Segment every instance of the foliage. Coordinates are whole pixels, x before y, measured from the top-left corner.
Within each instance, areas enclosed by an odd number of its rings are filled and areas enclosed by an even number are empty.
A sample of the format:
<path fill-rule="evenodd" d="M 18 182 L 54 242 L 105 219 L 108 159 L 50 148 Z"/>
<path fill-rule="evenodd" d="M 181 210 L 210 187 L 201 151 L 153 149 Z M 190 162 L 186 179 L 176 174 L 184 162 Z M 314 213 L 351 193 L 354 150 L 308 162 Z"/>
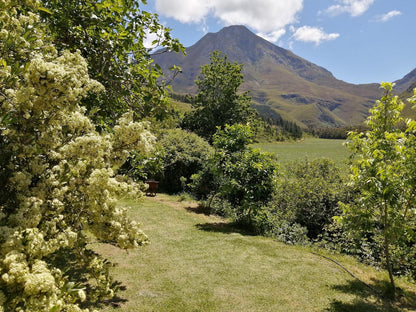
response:
<path fill-rule="evenodd" d="M 340 171 L 333 162 L 327 159 L 322 158 L 311 161 L 307 160 L 293 162 L 288 164 L 285 169 L 278 182 L 275 196 L 271 204 L 271 214 L 275 214 L 277 219 L 278 218 L 290 224 L 298 224 L 307 229 L 309 238 L 313 239 L 323 233 L 325 226 L 331 223 L 334 216 L 339 214 L 338 202 L 345 199 L 348 193 L 345 187 L 345 182 Z"/>
<path fill-rule="evenodd" d="M 128 218 L 126 208 L 116 207 L 116 198 L 122 194 L 141 195 L 140 186 L 116 174 L 117 170 L 124 162 L 131 150 L 148 150 L 153 144 L 154 138 L 147 129 L 147 124 L 133 122 L 133 115 L 130 111 L 121 116 L 111 133 L 98 133 L 79 102 L 90 94 L 97 94 L 103 90 L 103 86 L 89 77 L 87 63 L 79 52 L 57 51 L 51 41 L 47 27 L 41 22 L 38 13 L 45 11 L 36 0 L 29 1 L 0 1 L 0 8 L 0 169 L 0 282 L 0 311 L 88 311 L 80 308 L 83 301 L 92 301 L 113 296 L 115 286 L 108 274 L 108 262 L 88 249 L 89 237 L 109 242 L 124 248 L 131 248 L 146 243 L 147 237 L 140 229 L 138 224 Z"/>
<path fill-rule="evenodd" d="M 352 131 L 359 132 L 363 132 L 368 130 L 368 127 L 365 125 L 360 125 L 356 126 L 352 126 L 334 127 L 309 127 L 308 132 L 314 136 L 321 138 L 328 139 L 347 139 L 348 135 L 348 133 Z"/>
<path fill-rule="evenodd" d="M 231 126 L 227 125 L 223 130 L 219 129 L 213 138 L 213 144 L 216 152 L 209 159 L 203 171 L 198 174 L 193 176 L 193 187 L 196 193 L 209 193 L 212 198 L 215 196 L 229 204 L 232 208 L 232 215 L 237 221 L 253 225 L 253 219 L 261 209 L 271 198 L 274 191 L 278 166 L 273 158 L 270 154 L 262 153 L 259 150 L 253 149 L 248 146 L 251 141 L 252 133 L 249 126 L 236 124 Z"/>
<path fill-rule="evenodd" d="M 154 64 L 151 55 L 152 49 L 145 46 L 145 41 L 154 38 L 152 48 L 162 46 L 171 51 L 180 52 L 183 48 L 178 40 L 171 37 L 170 30 L 159 23 L 157 15 L 140 10 L 140 3 L 146 4 L 145 0 L 138 1 L 88 0 L 79 1 L 75 0 L 41 0 L 42 4 L 46 9 L 41 12 L 44 20 L 52 31 L 57 49 L 61 50 L 80 51 L 82 56 L 87 60 L 90 76 L 101 83 L 105 88 L 105 92 L 98 95 L 94 94 L 84 99 L 83 103 L 94 117 L 96 121 L 106 124 L 114 124 L 115 120 L 128 109 L 132 109 L 139 118 L 151 116 L 160 119 L 166 115 L 166 110 L 168 97 L 164 85 L 160 83 L 161 70 L 159 66 Z"/>
<path fill-rule="evenodd" d="M 246 92 L 242 94 L 238 94 L 238 89 L 243 81 L 242 66 L 236 63 L 232 63 L 227 59 L 227 55 L 223 56 L 220 51 L 214 51 L 211 55 L 209 64 L 201 66 L 201 73 L 195 83 L 198 88 L 198 92 L 192 105 L 196 109 L 186 114 L 183 123 L 183 127 L 195 132 L 199 135 L 206 139 L 211 140 L 218 127 L 223 128 L 226 124 L 231 125 L 240 123 L 245 125 L 254 115 L 254 110 L 250 108 L 251 99 Z"/>
<path fill-rule="evenodd" d="M 162 161 L 162 171 L 159 175 L 160 185 L 165 191 L 173 193 L 184 191 L 181 178 L 187 180 L 194 174 L 201 170 L 208 158 L 212 155 L 213 151 L 212 147 L 203 139 L 194 133 L 179 129 L 174 129 L 170 130 L 167 130 L 161 135 L 160 144 L 165 152 Z"/>
<path fill-rule="evenodd" d="M 128 160 L 122 167 L 123 172 L 138 181 L 144 181 L 148 179 L 159 180 L 159 189 L 169 193 L 177 193 L 185 190 L 186 182 L 194 174 L 201 170 L 207 160 L 214 151 L 210 144 L 194 133 L 179 129 L 166 129 L 160 132 L 160 138 L 151 154 L 146 154 L 141 151 L 135 151 Z"/>
<path fill-rule="evenodd" d="M 297 223 L 294 223 L 290 220 L 285 220 L 281 215 L 277 213 L 273 206 L 269 204 L 269 205 L 262 207 L 261 211 L 255 216 L 254 221 L 254 227 L 257 233 L 268 237 L 272 237 L 286 244 L 291 245 L 307 245 L 311 242 L 307 235 L 308 231 L 306 228 Z"/>
<path fill-rule="evenodd" d="M 142 150 L 135 150 L 131 152 L 129 157 L 120 169 L 119 173 L 126 175 L 130 177 L 135 181 L 140 181 L 153 180 L 159 178 L 163 169 L 163 164 L 164 150 L 158 141 L 154 146 L 154 147 L 150 154 Z"/>
<path fill-rule="evenodd" d="M 416 122 L 412 120 L 407 121 L 407 131 L 400 130 L 397 126 L 401 119 L 400 114 L 404 104 L 397 97 L 392 95 L 393 84 L 383 82 L 381 86 L 384 90 L 384 95 L 370 111 L 371 115 L 367 120 L 370 130 L 365 133 L 350 132 L 348 145 L 355 154 L 355 158 L 351 168 L 351 186 L 359 192 L 353 203 L 343 205 L 343 213 L 340 220 L 354 237 L 365 237 L 370 240 L 381 253 L 382 264 L 387 270 L 389 274 L 391 289 L 393 296 L 395 291 L 394 275 L 397 268 L 402 268 L 409 256 L 414 254 L 416 220 L 415 205 L 415 146 Z"/>

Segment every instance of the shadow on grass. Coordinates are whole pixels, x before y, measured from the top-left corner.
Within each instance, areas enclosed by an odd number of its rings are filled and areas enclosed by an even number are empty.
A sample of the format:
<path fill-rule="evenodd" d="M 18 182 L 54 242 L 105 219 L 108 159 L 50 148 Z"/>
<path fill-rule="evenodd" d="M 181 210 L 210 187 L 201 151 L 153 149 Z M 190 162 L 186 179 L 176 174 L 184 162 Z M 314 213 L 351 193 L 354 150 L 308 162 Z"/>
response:
<path fill-rule="evenodd" d="M 85 309 L 95 310 L 96 309 L 101 309 L 109 306 L 115 308 L 121 308 L 121 304 L 127 302 L 128 300 L 119 296 L 118 294 L 123 291 L 127 290 L 126 286 L 122 285 L 122 283 L 118 281 L 114 281 L 112 284 L 112 289 L 116 289 L 116 295 L 111 298 L 104 298 L 97 301 L 91 301 L 87 300 L 81 304 L 81 307 Z"/>
<path fill-rule="evenodd" d="M 330 307 L 324 310 L 330 312 L 389 312 L 412 311 L 416 308 L 416 294 L 405 291 L 399 288 L 397 290 L 396 300 L 390 300 L 385 294 L 389 288 L 389 284 L 387 281 L 379 280 L 372 280 L 371 285 L 377 292 L 365 286 L 364 284 L 357 280 L 352 280 L 345 284 L 333 286 L 333 289 L 345 293 L 354 295 L 358 298 L 353 302 L 347 303 L 335 300 L 331 303 Z"/>
<path fill-rule="evenodd" d="M 226 234 L 232 234 L 236 233 L 247 236 L 255 236 L 256 234 L 255 232 L 246 227 L 245 227 L 233 222 L 229 223 L 225 222 L 216 222 L 212 223 L 196 224 L 195 226 L 200 230 L 208 232 L 214 232 Z"/>
<path fill-rule="evenodd" d="M 212 210 L 210 208 L 203 205 L 199 205 L 195 207 L 186 207 L 185 209 L 189 212 L 199 214 L 203 214 L 208 216 L 212 214 Z"/>

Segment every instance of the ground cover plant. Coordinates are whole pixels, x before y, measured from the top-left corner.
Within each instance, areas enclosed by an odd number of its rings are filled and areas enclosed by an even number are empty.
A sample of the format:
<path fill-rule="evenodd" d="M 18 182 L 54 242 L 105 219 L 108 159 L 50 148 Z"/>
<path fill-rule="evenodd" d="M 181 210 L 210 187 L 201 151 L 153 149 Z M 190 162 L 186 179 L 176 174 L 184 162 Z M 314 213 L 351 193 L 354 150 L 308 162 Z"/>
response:
<path fill-rule="evenodd" d="M 285 311 L 381 312 L 386 311 L 416 311 L 415 300 L 416 285 L 407 282 L 403 279 L 398 279 L 398 284 L 404 295 L 398 303 L 382 299 L 372 290 L 351 276 L 333 262 L 315 254 L 316 250 L 297 246 L 288 246 L 270 238 L 252 235 L 233 225 L 229 220 L 202 213 L 197 203 L 189 201 L 182 201 L 180 196 L 170 196 L 159 194 L 153 198 L 147 198 L 142 202 L 123 201 L 118 204 L 132 206 L 130 217 L 143 220 L 143 228 L 150 238 L 151 243 L 143 248 L 121 253 L 111 245 L 103 244 L 95 245 L 95 249 L 118 265 L 112 269 L 113 275 L 126 289 L 120 292 L 118 300 L 114 302 L 117 306 L 108 306 L 101 309 L 106 312 L 167 311 L 219 311 L 223 312 L 232 311 Z M 359 263 L 353 258 L 317 251 L 339 262 L 359 278 L 379 291 L 383 290 L 386 274 Z"/>

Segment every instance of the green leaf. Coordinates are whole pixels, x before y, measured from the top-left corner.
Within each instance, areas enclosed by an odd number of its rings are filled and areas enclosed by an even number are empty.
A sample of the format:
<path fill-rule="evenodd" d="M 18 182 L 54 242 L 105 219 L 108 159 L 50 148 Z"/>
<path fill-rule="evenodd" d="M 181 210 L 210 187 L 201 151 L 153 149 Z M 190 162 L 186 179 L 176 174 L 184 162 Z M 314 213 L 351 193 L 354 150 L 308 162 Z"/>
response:
<path fill-rule="evenodd" d="M 47 13 L 51 15 L 53 15 L 53 12 L 48 9 L 44 7 L 40 7 L 39 10 L 40 11 Z"/>

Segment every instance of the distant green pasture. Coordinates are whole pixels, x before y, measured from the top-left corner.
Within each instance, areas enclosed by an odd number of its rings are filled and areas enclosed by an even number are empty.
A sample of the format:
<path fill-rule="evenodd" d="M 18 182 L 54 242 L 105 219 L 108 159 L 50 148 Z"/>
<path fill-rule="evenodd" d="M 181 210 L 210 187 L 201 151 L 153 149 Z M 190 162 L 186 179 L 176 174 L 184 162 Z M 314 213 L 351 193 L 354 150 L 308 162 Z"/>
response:
<path fill-rule="evenodd" d="M 252 147 L 259 148 L 263 151 L 272 153 L 277 155 L 278 160 L 281 164 L 285 164 L 291 161 L 306 159 L 312 160 L 320 158 L 327 158 L 335 162 L 339 166 L 344 166 L 347 159 L 350 154 L 350 152 L 344 144 L 346 140 L 319 139 L 317 138 L 309 138 L 296 142 L 287 142 L 265 143 L 254 144 Z"/>

